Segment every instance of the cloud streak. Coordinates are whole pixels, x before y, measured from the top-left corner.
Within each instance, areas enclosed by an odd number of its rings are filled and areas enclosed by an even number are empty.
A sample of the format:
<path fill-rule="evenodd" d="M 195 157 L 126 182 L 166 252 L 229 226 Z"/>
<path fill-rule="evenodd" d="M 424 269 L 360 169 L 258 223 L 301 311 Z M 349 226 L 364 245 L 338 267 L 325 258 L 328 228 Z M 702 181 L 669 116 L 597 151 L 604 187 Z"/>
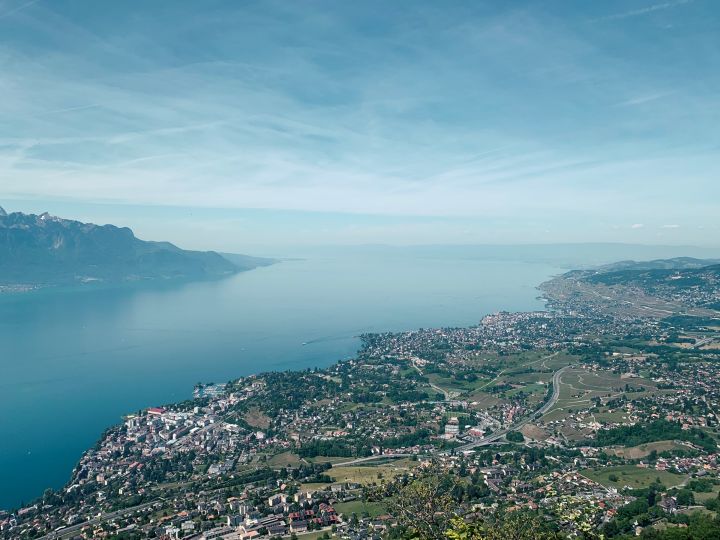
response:
<path fill-rule="evenodd" d="M 648 15 L 656 12 L 674 8 L 689 4 L 693 2 L 693 0 L 676 0 L 676 1 L 657 3 L 646 7 L 605 16 L 594 20 L 595 22 L 602 21 L 613 21 L 637 17 Z"/>
<path fill-rule="evenodd" d="M 18 5 L 4 12 L 0 12 L 0 19 L 7 18 L 12 16 L 33 5 L 37 4 L 41 0 L 31 0 L 26 2 L 18 4 Z"/>
<path fill-rule="evenodd" d="M 707 43 L 713 37 L 698 31 L 678 43 L 656 35 L 624 37 L 603 30 L 583 31 L 583 12 L 555 14 L 526 5 L 523 10 L 460 4 L 453 10 L 418 2 L 410 13 L 382 5 L 303 7 L 282 3 L 240 5 L 230 1 L 207 9 L 178 3 L 167 21 L 161 9 L 148 5 L 140 18 L 120 5 L 103 14 L 91 7 L 72 13 L 45 2 L 0 21 L 0 31 L 13 37 L 0 46 L 0 197 L 209 208 L 255 208 L 362 215 L 427 216 L 449 219 L 484 218 L 539 223 L 559 215 L 568 223 L 584 216 L 596 223 L 641 221 L 652 227 L 659 212 L 667 222 L 713 221 L 710 202 L 717 193 L 719 99 L 707 90 L 717 81 Z M 671 64 L 673 54 L 684 56 L 697 50 L 696 63 Z M 646 48 L 667 50 L 666 56 L 653 58 Z M 697 84 L 700 64 L 705 78 Z"/>

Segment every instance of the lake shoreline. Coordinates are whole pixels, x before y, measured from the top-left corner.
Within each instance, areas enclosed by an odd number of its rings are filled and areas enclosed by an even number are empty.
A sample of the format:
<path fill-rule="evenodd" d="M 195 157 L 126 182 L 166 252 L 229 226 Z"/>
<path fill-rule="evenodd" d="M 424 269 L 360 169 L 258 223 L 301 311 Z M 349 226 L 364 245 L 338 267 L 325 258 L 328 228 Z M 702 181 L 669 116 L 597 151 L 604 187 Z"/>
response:
<path fill-rule="evenodd" d="M 4 385 L 0 403 L 9 411 L 5 419 L 8 446 L 0 449 L 0 486 L 24 485 L 26 489 L 0 492 L 0 507 L 8 507 L 37 496 L 46 486 L 61 487 L 83 452 L 95 442 L 102 431 L 133 410 L 191 399 L 193 385 L 199 381 L 227 381 L 252 374 L 327 366 L 354 355 L 359 349 L 358 334 L 449 326 L 462 327 L 477 323 L 483 315 L 499 310 L 522 311 L 545 309 L 537 297 L 537 285 L 559 269 L 545 265 L 505 264 L 474 261 L 388 261 L 323 259 L 285 262 L 219 280 L 133 288 L 95 289 L 95 294 L 21 294 L 0 303 L 0 329 L 9 345 L 7 358 L 24 358 L 23 366 L 5 365 L 11 385 Z M 45 437 L 24 428 L 31 421 Z M 43 335 L 40 342 L 29 337 Z"/>

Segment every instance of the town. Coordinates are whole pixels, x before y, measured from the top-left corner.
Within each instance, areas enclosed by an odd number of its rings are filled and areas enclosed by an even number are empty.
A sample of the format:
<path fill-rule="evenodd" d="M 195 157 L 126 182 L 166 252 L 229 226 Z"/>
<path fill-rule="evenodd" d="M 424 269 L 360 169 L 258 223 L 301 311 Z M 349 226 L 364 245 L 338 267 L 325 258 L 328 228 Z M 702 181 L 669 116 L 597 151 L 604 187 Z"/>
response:
<path fill-rule="evenodd" d="M 243 540 L 254 538 L 399 538 L 409 526 L 396 502 L 408 497 L 417 482 L 448 482 L 448 515 L 464 517 L 531 512 L 566 537 L 590 537 L 601 529 L 606 537 L 639 535 L 659 528 L 686 527 L 699 511 L 712 516 L 720 507 L 718 439 L 720 420 L 720 321 L 706 317 L 638 317 L 625 311 L 606 312 L 585 297 L 575 303 L 551 298 L 552 310 L 527 313 L 498 313 L 484 317 L 477 326 L 364 335 L 357 356 L 324 369 L 259 374 L 220 384 L 198 385 L 188 401 L 149 408 L 127 416 L 122 424 L 109 429 L 82 457 L 65 488 L 47 492 L 33 504 L 0 513 L 2 538 L 182 538 Z"/>

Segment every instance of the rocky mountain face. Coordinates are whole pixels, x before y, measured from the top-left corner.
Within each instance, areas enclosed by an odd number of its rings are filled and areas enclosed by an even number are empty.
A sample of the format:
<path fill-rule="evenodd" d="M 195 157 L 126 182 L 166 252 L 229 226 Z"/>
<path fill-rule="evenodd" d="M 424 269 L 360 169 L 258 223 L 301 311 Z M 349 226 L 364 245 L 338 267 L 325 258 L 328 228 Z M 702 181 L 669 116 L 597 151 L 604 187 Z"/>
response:
<path fill-rule="evenodd" d="M 0 286 L 24 285 L 30 287 L 89 282 L 125 282 L 156 279 L 200 279 L 223 276 L 267 264 L 273 261 L 245 256 L 243 265 L 239 266 L 215 252 L 186 251 L 168 242 L 151 242 L 138 239 L 129 228 L 110 225 L 100 225 L 59 218 L 46 213 L 39 215 L 16 212 L 7 214 L 0 206 Z"/>

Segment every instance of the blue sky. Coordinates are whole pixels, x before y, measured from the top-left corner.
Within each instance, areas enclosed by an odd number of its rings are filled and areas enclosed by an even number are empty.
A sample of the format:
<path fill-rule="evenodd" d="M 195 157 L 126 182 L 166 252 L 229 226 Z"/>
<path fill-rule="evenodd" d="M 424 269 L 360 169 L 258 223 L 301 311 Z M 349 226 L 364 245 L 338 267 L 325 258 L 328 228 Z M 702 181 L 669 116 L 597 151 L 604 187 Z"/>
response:
<path fill-rule="evenodd" d="M 168 239 L 190 247 L 239 250 L 245 246 L 342 243 L 498 243 L 601 241 L 720 245 L 720 4 L 712 0 L 392 2 L 182 1 L 0 0 L 0 203 L 9 210 L 40 211 L 132 226 L 141 237 Z"/>

